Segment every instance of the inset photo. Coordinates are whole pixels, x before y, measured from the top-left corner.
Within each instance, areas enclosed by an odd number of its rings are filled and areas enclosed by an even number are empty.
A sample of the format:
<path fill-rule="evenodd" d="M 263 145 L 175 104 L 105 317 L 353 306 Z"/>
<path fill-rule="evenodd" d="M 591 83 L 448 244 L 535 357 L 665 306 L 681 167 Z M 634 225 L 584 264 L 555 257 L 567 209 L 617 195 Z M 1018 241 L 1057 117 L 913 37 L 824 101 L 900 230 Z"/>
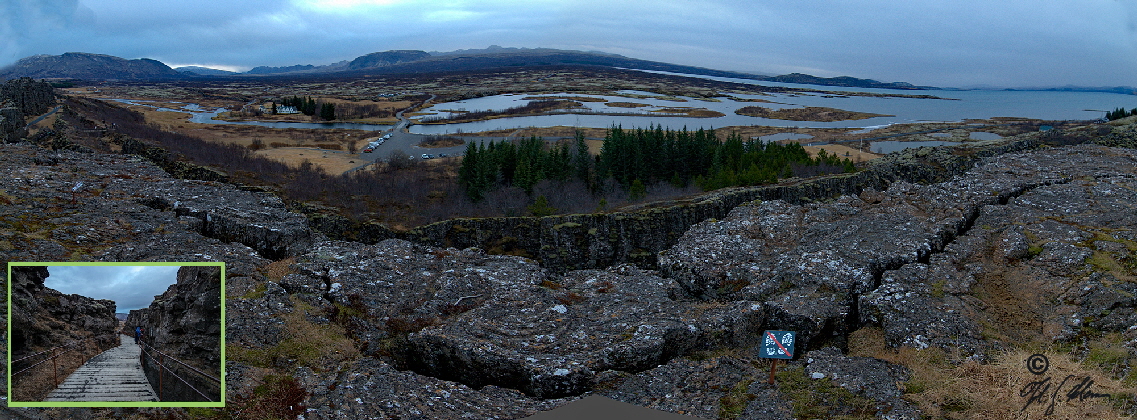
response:
<path fill-rule="evenodd" d="M 9 262 L 8 267 L 8 406 L 21 407 L 224 407 L 224 287 L 225 267 L 223 262 L 118 263 L 38 262 Z"/>

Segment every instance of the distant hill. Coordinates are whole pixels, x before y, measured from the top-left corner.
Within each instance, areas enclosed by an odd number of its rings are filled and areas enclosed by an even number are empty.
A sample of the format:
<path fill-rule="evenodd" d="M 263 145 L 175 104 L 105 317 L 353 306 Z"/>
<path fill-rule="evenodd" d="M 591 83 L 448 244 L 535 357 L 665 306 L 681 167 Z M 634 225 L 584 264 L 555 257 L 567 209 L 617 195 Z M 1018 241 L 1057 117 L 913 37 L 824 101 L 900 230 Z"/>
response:
<path fill-rule="evenodd" d="M 796 83 L 832 86 L 901 89 L 930 89 L 902 82 L 882 82 L 845 76 L 826 78 L 797 73 L 779 76 L 770 76 L 719 70 L 630 58 L 615 54 L 549 49 L 507 48 L 492 46 L 482 50 L 463 50 L 446 53 L 424 53 L 409 55 L 415 51 L 391 51 L 371 54 L 358 58 L 349 65 L 349 71 L 364 71 L 369 74 L 384 73 L 418 73 L 422 72 L 483 70 L 494 68 L 551 65 L 588 65 L 645 70 L 790 83 Z M 410 58 L 421 57 L 416 59 L 387 64 L 382 66 L 372 66 L 363 68 L 355 64 L 366 57 L 380 56 L 390 57 L 392 53 L 401 53 Z"/>
<path fill-rule="evenodd" d="M 419 59 L 403 61 L 382 66 L 352 67 L 349 71 L 374 74 L 417 73 L 449 71 L 467 71 L 497 68 L 556 65 L 587 65 L 661 71 L 727 77 L 754 79 L 761 77 L 753 74 L 718 70 L 635 59 L 613 54 L 551 49 L 491 48 L 481 50 L 465 50 L 458 52 L 432 54 L 420 51 L 393 51 L 371 54 L 355 59 L 358 60 L 380 54 L 400 53 L 407 57 L 419 57 Z"/>
<path fill-rule="evenodd" d="M 185 75 L 156 60 L 146 59 L 129 60 L 108 55 L 70 52 L 58 56 L 48 55 L 36 55 L 19 60 L 15 64 L 0 69 L 0 79 L 11 79 L 21 77 L 31 77 L 36 79 L 51 78 L 67 78 L 92 80 L 107 80 L 111 79 L 128 80 L 166 79 L 186 77 Z"/>
<path fill-rule="evenodd" d="M 1088 87 L 1067 85 L 1062 87 L 1023 88 L 1011 89 L 1000 89 L 1011 91 L 1019 90 L 1042 91 L 1084 92 L 1097 92 L 1114 93 L 1130 95 L 1137 95 L 1137 88 L 1128 86 L 1104 87 Z"/>
<path fill-rule="evenodd" d="M 294 72 L 311 70 L 316 67 L 312 65 L 294 65 L 292 66 L 273 67 L 269 66 L 258 66 L 246 72 L 246 74 L 274 74 Z"/>
<path fill-rule="evenodd" d="M 181 66 L 173 69 L 182 73 L 187 73 L 206 76 L 225 76 L 238 74 L 240 73 L 235 72 L 198 66 Z"/>
<path fill-rule="evenodd" d="M 825 78 L 799 73 L 792 73 L 784 75 L 758 78 L 758 80 L 786 83 L 809 84 L 829 86 L 855 87 L 872 88 L 901 89 L 926 89 L 932 87 L 920 87 L 904 82 L 881 82 L 870 79 L 862 79 L 846 76 L 842 76 L 830 78 Z"/>
<path fill-rule="evenodd" d="M 379 52 L 373 53 L 358 57 L 348 64 L 348 70 L 356 70 L 390 66 L 402 63 L 418 61 L 430 57 L 430 54 L 423 51 L 413 50 L 390 50 L 392 51 Z"/>
<path fill-rule="evenodd" d="M 902 82 L 882 82 L 845 76 L 826 78 L 797 73 L 775 76 L 719 70 L 630 58 L 615 54 L 541 48 L 505 48 L 495 45 L 485 49 L 460 50 L 444 53 L 413 50 L 395 50 L 371 53 L 346 61 L 319 66 L 309 64 L 276 67 L 266 66 L 256 67 L 245 73 L 235 73 L 195 66 L 179 67 L 176 71 L 157 61 L 148 59 L 128 60 L 107 55 L 80 53 L 68 53 L 58 56 L 41 55 L 25 58 L 13 65 L 0 70 L 0 80 L 25 76 L 36 78 L 63 78 L 104 80 L 111 79 L 135 80 L 184 78 L 191 77 L 308 76 L 332 75 L 341 76 L 384 74 L 406 74 L 463 71 L 477 71 L 504 68 L 559 65 L 598 66 L 778 82 L 851 87 L 902 89 L 931 89 Z"/>
<path fill-rule="evenodd" d="M 349 62 L 347 60 L 327 65 L 320 65 L 318 66 L 309 64 L 305 65 L 298 65 L 274 67 L 270 66 L 259 66 L 241 74 L 252 75 L 277 75 L 294 73 L 303 74 L 311 74 L 326 73 L 346 70 Z"/>
<path fill-rule="evenodd" d="M 115 317 L 119 320 L 121 321 L 125 321 L 127 318 L 129 314 L 127 313 L 115 313 Z"/>

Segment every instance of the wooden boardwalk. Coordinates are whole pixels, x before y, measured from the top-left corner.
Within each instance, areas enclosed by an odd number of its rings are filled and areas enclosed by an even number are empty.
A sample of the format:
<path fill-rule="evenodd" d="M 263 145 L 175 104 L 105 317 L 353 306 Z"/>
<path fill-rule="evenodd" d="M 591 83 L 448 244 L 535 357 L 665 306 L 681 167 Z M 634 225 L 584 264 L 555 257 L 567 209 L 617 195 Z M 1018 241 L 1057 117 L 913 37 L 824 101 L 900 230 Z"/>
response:
<path fill-rule="evenodd" d="M 74 372 L 55 390 L 51 392 L 45 401 L 54 402 L 92 402 L 157 401 L 157 395 L 145 377 L 139 361 L 140 349 L 134 342 L 133 338 L 120 335 L 120 346 L 110 349 L 94 357 Z"/>

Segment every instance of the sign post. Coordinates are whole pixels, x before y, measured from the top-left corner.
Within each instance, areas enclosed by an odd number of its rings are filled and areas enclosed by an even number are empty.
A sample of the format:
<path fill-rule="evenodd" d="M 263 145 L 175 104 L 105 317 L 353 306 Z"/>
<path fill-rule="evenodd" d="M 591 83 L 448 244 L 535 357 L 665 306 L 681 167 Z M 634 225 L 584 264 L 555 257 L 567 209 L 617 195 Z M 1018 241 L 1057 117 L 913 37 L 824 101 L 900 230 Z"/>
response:
<path fill-rule="evenodd" d="M 770 375 L 768 383 L 774 385 L 777 359 L 793 359 L 794 344 L 796 337 L 796 332 L 792 331 L 776 331 L 768 330 L 764 332 L 763 344 L 760 350 L 760 358 L 772 358 Z"/>

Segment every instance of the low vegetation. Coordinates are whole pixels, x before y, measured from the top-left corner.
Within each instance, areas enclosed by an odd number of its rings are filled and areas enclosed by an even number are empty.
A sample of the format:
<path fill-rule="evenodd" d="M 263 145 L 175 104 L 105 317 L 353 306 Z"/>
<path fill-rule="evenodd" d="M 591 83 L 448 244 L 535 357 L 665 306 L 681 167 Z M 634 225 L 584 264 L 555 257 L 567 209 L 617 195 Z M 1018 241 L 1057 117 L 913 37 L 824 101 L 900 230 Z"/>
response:
<path fill-rule="evenodd" d="M 459 146 L 465 144 L 465 142 L 461 137 L 431 135 L 433 136 L 426 136 L 419 144 L 420 147 L 433 148 L 441 148 Z"/>
<path fill-rule="evenodd" d="M 740 115 L 772 119 L 799 121 L 811 121 L 826 122 L 850 120 L 858 120 L 879 117 L 885 117 L 889 115 L 850 111 L 825 107 L 784 108 L 775 110 L 769 108 L 757 106 L 748 106 L 736 110 L 735 113 Z"/>
<path fill-rule="evenodd" d="M 1086 345 L 1043 345 L 1022 343 L 998 353 L 989 362 L 980 362 L 970 358 L 963 358 L 935 347 L 919 350 L 911 347 L 891 348 L 884 344 L 883 332 L 877 327 L 866 327 L 849 335 L 849 355 L 879 358 L 911 369 L 911 378 L 901 385 L 905 399 L 917 404 L 923 413 L 931 418 L 960 419 L 983 418 L 1075 418 L 1120 419 L 1127 418 L 1122 413 L 1133 409 L 1137 373 L 1121 379 L 1117 376 L 1132 360 L 1116 335 L 1089 337 Z M 1047 356 L 1049 368 L 1044 374 L 1034 374 L 1028 370 L 1026 360 L 1036 354 Z M 1048 390 L 1042 397 L 1031 400 L 1031 384 L 1050 378 Z M 1088 393 L 1108 395 L 1097 398 Z"/>

